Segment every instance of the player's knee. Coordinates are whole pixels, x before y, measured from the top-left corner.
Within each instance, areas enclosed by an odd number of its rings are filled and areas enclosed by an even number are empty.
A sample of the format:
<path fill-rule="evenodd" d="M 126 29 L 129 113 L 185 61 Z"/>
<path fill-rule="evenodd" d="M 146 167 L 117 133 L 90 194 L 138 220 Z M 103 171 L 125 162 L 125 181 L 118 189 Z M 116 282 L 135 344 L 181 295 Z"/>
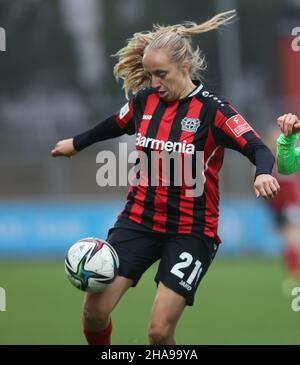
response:
<path fill-rule="evenodd" d="M 110 315 L 111 314 L 106 311 L 102 311 L 97 308 L 93 308 L 89 307 L 84 307 L 83 314 L 83 319 L 85 327 L 90 328 L 100 328 L 105 327 L 108 321 Z"/>
<path fill-rule="evenodd" d="M 168 343 L 170 338 L 173 334 L 171 328 L 172 330 L 172 327 L 169 323 L 165 322 L 159 322 L 161 323 L 156 322 L 152 322 L 149 327 L 148 334 L 150 344 L 164 344 Z"/>

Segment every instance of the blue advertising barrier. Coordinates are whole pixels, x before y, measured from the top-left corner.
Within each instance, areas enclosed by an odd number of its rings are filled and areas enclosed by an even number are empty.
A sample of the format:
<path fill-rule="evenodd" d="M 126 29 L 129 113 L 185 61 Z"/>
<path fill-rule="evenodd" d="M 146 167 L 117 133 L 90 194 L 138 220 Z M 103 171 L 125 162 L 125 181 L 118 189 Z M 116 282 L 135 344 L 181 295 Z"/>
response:
<path fill-rule="evenodd" d="M 59 255 L 64 255 L 69 247 L 80 238 L 93 236 L 105 239 L 109 228 L 113 226 L 118 214 L 123 208 L 124 202 L 106 201 L 98 201 L 94 202 L 89 201 L 71 202 L 48 202 L 0 203 L 0 258 L 34 256 L 43 257 Z M 251 200 L 224 200 L 220 209 L 220 217 L 219 234 L 223 242 L 219 254 L 230 255 L 250 254 L 277 255 L 281 252 L 281 240 L 278 234 L 268 207 L 261 203 Z"/>
<path fill-rule="evenodd" d="M 273 214 L 268 206 L 262 201 L 257 201 L 254 199 L 247 199 L 243 200 L 237 199 L 235 200 L 223 200 L 220 209 L 220 215 L 219 234 L 223 242 L 221 253 L 230 255 L 249 254 L 255 254 L 271 256 L 275 256 L 280 255 L 283 247 L 282 238 L 275 223 Z"/>

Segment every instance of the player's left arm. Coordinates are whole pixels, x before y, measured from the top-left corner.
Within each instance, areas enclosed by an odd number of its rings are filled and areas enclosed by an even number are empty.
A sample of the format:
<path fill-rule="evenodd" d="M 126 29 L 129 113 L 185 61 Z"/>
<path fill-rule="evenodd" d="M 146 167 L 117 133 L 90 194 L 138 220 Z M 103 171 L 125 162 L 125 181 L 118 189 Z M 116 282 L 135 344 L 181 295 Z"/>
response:
<path fill-rule="evenodd" d="M 267 199 L 271 199 L 277 194 L 280 189 L 280 187 L 277 181 L 272 175 L 272 171 L 275 159 L 268 147 L 263 143 L 259 135 L 239 113 L 229 104 L 224 102 L 222 106 L 217 107 L 213 123 L 213 128 L 216 139 L 222 146 L 233 149 L 245 155 L 256 167 L 254 186 L 254 190 L 257 198 L 261 196 Z"/>
<path fill-rule="evenodd" d="M 298 138 L 298 134 L 300 133 L 300 119 L 295 115 L 290 113 L 279 117 L 277 120 L 277 123 L 282 133 L 277 140 L 277 166 L 278 172 L 282 174 L 287 175 L 291 174 L 295 172 L 300 171 L 300 148 L 296 146 L 296 142 Z"/>
<path fill-rule="evenodd" d="M 297 147 L 296 144 L 298 137 L 299 136 L 295 134 L 287 136 L 281 134 L 277 140 L 277 169 L 279 173 L 285 175 L 289 175 L 298 171 L 300 171 L 300 147 Z"/>

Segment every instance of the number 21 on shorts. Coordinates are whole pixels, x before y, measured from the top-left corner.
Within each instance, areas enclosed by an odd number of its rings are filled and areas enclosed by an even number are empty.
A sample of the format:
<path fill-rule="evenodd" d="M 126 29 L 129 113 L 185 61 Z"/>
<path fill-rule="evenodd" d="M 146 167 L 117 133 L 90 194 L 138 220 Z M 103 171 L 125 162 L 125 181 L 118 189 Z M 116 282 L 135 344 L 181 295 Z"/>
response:
<path fill-rule="evenodd" d="M 183 261 L 178 263 L 173 266 L 170 272 L 181 279 L 183 279 L 183 278 L 185 274 L 180 270 L 188 267 L 192 264 L 193 260 L 193 256 L 187 252 L 182 252 L 179 257 L 179 258 Z M 195 279 L 196 277 L 196 282 L 197 282 L 199 278 L 202 271 L 202 265 L 200 261 L 196 260 L 194 264 L 194 268 L 193 270 L 186 281 L 186 284 L 191 285 Z"/>

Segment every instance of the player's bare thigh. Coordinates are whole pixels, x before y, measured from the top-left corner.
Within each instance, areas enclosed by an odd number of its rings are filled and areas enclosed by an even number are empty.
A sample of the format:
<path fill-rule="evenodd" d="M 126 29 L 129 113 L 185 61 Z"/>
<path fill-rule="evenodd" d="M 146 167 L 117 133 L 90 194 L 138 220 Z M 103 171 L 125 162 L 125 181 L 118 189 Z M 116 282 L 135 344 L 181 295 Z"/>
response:
<path fill-rule="evenodd" d="M 98 323 L 103 321 L 107 321 L 112 311 L 126 291 L 132 286 L 133 281 L 124 277 L 117 276 L 113 282 L 102 292 L 98 293 L 86 293 L 84 305 L 84 313 L 83 313 L 85 321 L 97 321 Z"/>
<path fill-rule="evenodd" d="M 175 337 L 174 339 L 176 325 L 186 305 L 186 299 L 174 291 L 168 288 L 160 281 L 157 291 L 155 299 L 153 304 L 149 328 L 149 338 L 151 344 L 175 344 Z"/>

